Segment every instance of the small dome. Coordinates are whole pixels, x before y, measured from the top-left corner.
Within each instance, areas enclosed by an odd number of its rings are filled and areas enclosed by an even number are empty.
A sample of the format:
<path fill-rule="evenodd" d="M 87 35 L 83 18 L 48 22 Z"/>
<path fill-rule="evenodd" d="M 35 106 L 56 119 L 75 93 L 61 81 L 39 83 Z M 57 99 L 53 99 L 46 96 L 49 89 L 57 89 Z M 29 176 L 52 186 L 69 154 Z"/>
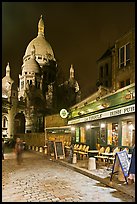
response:
<path fill-rule="evenodd" d="M 38 63 L 32 55 L 31 58 L 29 60 L 25 61 L 22 67 L 24 69 L 21 71 L 26 72 L 30 72 L 39 73 L 40 74 L 41 73 L 41 69 Z"/>

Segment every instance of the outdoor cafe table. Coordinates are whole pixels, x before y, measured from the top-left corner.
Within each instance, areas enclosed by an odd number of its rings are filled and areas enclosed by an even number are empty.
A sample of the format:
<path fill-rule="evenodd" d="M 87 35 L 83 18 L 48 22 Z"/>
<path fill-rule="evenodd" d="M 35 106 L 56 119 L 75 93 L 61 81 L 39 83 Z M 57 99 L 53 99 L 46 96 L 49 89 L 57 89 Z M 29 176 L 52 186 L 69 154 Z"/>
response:
<path fill-rule="evenodd" d="M 110 157 L 111 155 L 111 157 L 115 154 L 112 152 L 107 153 L 109 152 L 103 152 L 105 153 L 101 153 L 102 155 Z"/>
<path fill-rule="evenodd" d="M 99 151 L 97 150 L 88 150 L 88 156 L 90 157 L 95 155 L 98 154 Z"/>

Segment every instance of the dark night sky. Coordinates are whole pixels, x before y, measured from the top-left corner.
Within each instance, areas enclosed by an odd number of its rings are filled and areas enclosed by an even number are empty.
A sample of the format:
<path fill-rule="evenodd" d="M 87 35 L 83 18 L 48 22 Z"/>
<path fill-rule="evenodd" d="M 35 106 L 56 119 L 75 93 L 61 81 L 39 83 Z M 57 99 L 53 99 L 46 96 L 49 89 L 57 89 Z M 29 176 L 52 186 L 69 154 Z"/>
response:
<path fill-rule="evenodd" d="M 8 62 L 10 63 L 11 71 L 11 76 L 16 84 L 18 81 L 18 75 L 21 71 L 22 60 L 29 42 L 37 36 L 37 27 L 40 16 L 42 13 L 45 26 L 45 37 L 52 47 L 55 57 L 58 61 L 58 65 L 65 75 L 65 80 L 69 79 L 69 69 L 71 64 L 74 64 L 75 74 L 75 78 L 78 82 L 82 91 L 83 99 L 96 90 L 97 72 L 97 67 L 96 62 L 106 50 L 110 44 L 110 46 L 114 44 L 114 42 L 133 27 L 135 27 L 135 2 L 20 2 L 2 2 L 2 78 L 5 74 L 5 68 Z"/>

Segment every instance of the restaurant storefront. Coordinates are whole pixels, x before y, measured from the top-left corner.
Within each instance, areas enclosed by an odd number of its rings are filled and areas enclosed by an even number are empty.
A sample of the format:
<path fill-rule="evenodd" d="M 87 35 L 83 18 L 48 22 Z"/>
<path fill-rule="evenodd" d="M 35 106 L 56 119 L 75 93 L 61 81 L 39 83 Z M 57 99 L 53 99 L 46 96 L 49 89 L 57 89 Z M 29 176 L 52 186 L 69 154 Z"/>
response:
<path fill-rule="evenodd" d="M 102 100 L 108 101 L 110 105 L 107 107 L 103 109 L 98 110 L 82 116 L 70 117 L 68 121 L 68 125 L 71 125 L 71 132 L 73 140 L 73 143 L 78 143 L 85 144 L 90 146 L 90 149 L 95 149 L 99 146 L 108 146 L 108 145 L 112 148 L 117 146 L 122 147 L 127 147 L 131 149 L 135 141 L 135 101 L 134 86 L 130 86 L 128 87 L 128 91 L 129 93 L 131 87 L 132 92 L 132 96 L 131 97 L 127 96 L 127 88 L 122 89 L 117 92 L 117 93 L 109 95 L 100 100 L 101 101 L 94 102 L 90 105 L 90 109 L 93 109 L 93 106 L 98 103 L 102 103 Z M 77 108 L 77 114 L 80 110 L 82 113 L 83 110 L 87 110 L 85 105 L 85 109 L 81 110 L 81 108 Z M 76 111 L 75 114 L 72 110 L 71 115 L 72 116 L 76 115 Z M 89 108 L 88 105 L 87 103 L 87 108 Z"/>

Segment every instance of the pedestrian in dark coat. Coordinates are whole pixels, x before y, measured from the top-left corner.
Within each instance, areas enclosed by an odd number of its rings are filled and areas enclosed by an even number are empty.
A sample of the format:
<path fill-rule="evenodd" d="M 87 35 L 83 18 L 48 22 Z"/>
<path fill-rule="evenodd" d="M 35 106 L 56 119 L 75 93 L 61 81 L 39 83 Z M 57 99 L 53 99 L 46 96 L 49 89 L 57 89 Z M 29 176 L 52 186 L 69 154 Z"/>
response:
<path fill-rule="evenodd" d="M 21 164 L 22 160 L 22 159 L 23 145 L 22 140 L 19 138 L 16 139 L 15 150 L 17 162 L 17 164 Z"/>

